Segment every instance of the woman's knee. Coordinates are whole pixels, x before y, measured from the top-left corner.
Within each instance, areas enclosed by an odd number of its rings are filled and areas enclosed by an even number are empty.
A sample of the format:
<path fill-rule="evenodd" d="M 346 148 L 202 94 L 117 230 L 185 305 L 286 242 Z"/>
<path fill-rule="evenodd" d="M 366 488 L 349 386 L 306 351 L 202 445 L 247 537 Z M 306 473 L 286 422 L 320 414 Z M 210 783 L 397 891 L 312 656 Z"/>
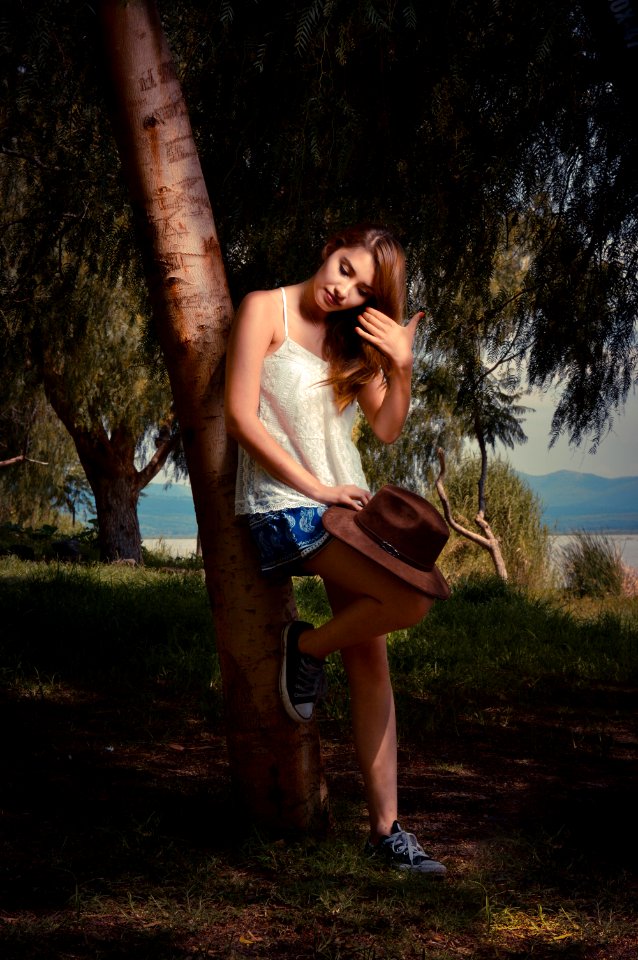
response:
<path fill-rule="evenodd" d="M 427 615 L 433 603 L 433 599 L 416 590 L 409 589 L 404 592 L 403 597 L 395 599 L 395 608 L 397 611 L 397 619 L 402 620 L 397 625 L 396 629 L 405 629 L 416 625 Z"/>
<path fill-rule="evenodd" d="M 344 666 L 351 686 L 361 685 L 365 687 L 383 685 L 390 682 L 390 675 L 387 651 L 386 637 L 375 637 L 373 640 L 342 649 L 341 653 Z"/>

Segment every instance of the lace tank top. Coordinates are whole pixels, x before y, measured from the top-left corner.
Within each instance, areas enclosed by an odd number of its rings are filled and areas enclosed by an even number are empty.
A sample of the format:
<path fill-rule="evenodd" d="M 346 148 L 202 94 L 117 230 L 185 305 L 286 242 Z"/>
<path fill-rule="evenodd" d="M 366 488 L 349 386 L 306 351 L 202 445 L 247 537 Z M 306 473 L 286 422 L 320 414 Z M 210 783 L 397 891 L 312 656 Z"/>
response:
<path fill-rule="evenodd" d="M 340 414 L 335 403 L 332 387 L 323 383 L 330 373 L 328 363 L 290 338 L 288 334 L 288 321 L 285 291 L 281 288 L 283 305 L 284 341 L 276 352 L 265 357 L 263 362 L 258 416 L 272 437 L 299 463 L 326 485 L 355 484 L 367 489 L 359 454 L 352 440 L 352 432 L 356 411 L 356 403 L 352 403 Z M 240 447 L 236 487 L 235 514 L 252 514 L 320 504 L 274 478 Z"/>

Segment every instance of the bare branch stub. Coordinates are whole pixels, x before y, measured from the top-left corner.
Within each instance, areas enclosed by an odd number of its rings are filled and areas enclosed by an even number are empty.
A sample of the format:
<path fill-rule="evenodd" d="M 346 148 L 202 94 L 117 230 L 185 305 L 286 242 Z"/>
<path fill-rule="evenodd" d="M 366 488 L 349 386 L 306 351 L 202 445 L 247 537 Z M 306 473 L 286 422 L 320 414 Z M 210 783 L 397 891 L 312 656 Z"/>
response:
<path fill-rule="evenodd" d="M 48 462 L 36 460 L 25 455 L 26 454 L 22 454 L 4 461 L 0 461 L 0 468 L 6 467 L 17 463 L 24 462 L 28 462 L 37 464 L 42 465 L 48 465 Z"/>

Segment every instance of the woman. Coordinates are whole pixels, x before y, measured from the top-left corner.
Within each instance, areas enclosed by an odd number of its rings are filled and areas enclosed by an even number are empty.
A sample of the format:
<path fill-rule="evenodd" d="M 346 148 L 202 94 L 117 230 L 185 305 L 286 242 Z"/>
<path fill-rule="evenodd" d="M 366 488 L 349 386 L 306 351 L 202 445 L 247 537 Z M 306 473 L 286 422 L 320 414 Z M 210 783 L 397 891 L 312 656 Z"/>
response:
<path fill-rule="evenodd" d="M 355 516 L 373 518 L 379 502 L 368 489 L 351 435 L 357 402 L 378 438 L 391 444 L 400 434 L 409 410 L 413 340 L 421 312 L 402 327 L 405 298 L 405 256 L 399 243 L 387 229 L 366 225 L 346 229 L 327 241 L 318 272 L 303 282 L 275 290 L 252 292 L 241 303 L 230 338 L 227 364 L 226 427 L 240 445 L 235 512 L 247 517 L 261 555 L 262 571 L 322 576 L 334 617 L 316 629 L 300 620 L 284 626 L 280 688 L 285 711 L 296 722 L 308 722 L 325 686 L 323 661 L 339 649 L 349 681 L 355 745 L 364 781 L 371 825 L 366 853 L 385 858 L 402 869 L 437 875 L 446 873 L 397 822 L 397 755 L 395 711 L 386 650 L 386 633 L 420 622 L 436 596 L 447 596 L 447 586 L 433 564 L 448 534 L 436 510 L 425 525 L 437 529 L 439 547 L 422 560 L 429 570 L 419 571 L 415 587 L 412 562 L 393 558 L 388 544 L 374 556 L 353 536 Z M 387 491 L 378 494 L 387 508 Z"/>

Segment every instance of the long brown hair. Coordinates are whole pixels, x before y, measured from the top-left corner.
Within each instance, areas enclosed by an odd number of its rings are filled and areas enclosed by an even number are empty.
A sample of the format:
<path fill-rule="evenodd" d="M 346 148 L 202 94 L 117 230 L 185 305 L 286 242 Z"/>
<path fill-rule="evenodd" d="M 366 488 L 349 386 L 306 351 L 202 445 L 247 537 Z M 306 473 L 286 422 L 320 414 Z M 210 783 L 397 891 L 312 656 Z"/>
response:
<path fill-rule="evenodd" d="M 356 333 L 357 318 L 365 306 L 374 306 L 398 323 L 402 322 L 405 309 L 405 291 L 406 285 L 405 254 L 399 242 L 388 229 L 372 224 L 359 224 L 340 231 L 328 240 L 322 252 L 323 261 L 341 247 L 363 247 L 372 255 L 375 267 L 373 293 L 363 305 L 354 309 L 331 314 L 327 325 L 324 343 L 324 354 L 329 363 L 330 375 L 326 382 L 333 387 L 337 406 L 341 411 L 354 401 L 361 388 L 375 378 L 380 370 L 386 380 L 389 374 L 389 362 L 383 354 Z"/>

